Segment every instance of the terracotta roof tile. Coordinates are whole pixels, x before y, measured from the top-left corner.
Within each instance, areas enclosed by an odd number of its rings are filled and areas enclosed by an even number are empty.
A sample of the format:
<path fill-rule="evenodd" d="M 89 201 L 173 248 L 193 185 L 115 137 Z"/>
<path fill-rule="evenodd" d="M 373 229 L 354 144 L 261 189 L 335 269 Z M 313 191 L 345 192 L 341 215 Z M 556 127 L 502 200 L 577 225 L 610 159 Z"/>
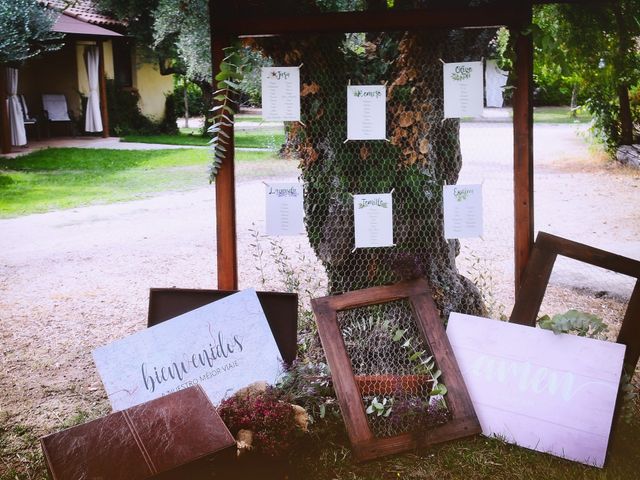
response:
<path fill-rule="evenodd" d="M 96 6 L 92 0 L 77 0 L 72 6 L 65 9 L 64 13 L 69 16 L 91 24 L 105 26 L 127 26 L 127 21 L 115 19 L 99 12 Z M 61 10 L 68 6 L 64 0 L 38 0 L 43 6 L 57 10 Z"/>

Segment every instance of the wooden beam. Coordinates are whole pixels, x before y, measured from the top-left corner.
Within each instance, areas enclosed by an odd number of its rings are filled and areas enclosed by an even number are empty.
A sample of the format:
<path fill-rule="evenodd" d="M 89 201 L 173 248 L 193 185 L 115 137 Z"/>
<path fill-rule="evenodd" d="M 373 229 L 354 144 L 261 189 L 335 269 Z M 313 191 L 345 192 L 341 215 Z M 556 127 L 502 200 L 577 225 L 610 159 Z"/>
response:
<path fill-rule="evenodd" d="M 108 138 L 110 129 L 109 120 L 106 86 L 105 64 L 104 47 L 104 41 L 98 41 L 99 49 L 99 70 L 100 92 L 100 108 L 103 127 L 103 131 L 102 138 Z"/>
<path fill-rule="evenodd" d="M 228 135 L 230 140 L 226 148 L 226 156 L 217 174 L 215 182 L 216 214 L 217 257 L 217 274 L 218 288 L 222 290 L 238 290 L 238 284 L 236 221 L 234 147 L 234 131 L 233 124 L 221 127 Z M 220 66 L 225 56 L 224 49 L 231 45 L 232 36 L 211 28 L 211 41 L 214 90 L 216 90 L 215 77 L 220 71 Z M 214 13 L 220 14 L 224 12 L 222 3 L 214 0 L 210 2 L 210 14 L 212 25 Z M 214 106 L 220 103 L 214 100 Z"/>
<path fill-rule="evenodd" d="M 516 37 L 515 50 L 515 87 L 513 99 L 514 157 L 514 238 L 515 272 L 515 290 L 517 295 L 523 275 L 533 247 L 534 239 L 534 184 L 533 175 L 534 171 L 533 152 L 533 45 L 531 34 L 524 34 L 523 30 L 531 22 L 532 10 L 531 3 L 525 7 L 528 21 L 517 25 L 511 28 L 511 34 Z"/>
<path fill-rule="evenodd" d="M 0 67 L 0 150 L 2 154 L 6 154 L 11 153 L 12 149 L 11 142 L 11 135 L 7 103 L 6 71 L 6 67 Z"/>
<path fill-rule="evenodd" d="M 304 33 L 318 33 L 390 31 L 435 28 L 483 28 L 517 24 L 522 23 L 522 9 L 513 2 L 506 2 L 498 5 L 471 7 L 434 7 L 411 10 L 396 10 L 341 12 L 335 12 L 299 15 L 263 16 L 252 17 L 242 14 L 213 18 L 211 20 L 214 31 L 219 32 L 224 31 L 238 36 L 274 35 Z"/>

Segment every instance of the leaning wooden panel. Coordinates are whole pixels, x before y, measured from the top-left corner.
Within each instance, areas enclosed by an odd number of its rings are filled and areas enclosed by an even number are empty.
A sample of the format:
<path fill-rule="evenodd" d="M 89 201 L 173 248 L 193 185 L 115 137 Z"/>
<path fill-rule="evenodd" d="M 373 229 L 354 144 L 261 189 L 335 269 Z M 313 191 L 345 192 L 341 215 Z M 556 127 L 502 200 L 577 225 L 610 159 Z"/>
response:
<path fill-rule="evenodd" d="M 640 261 L 636 260 L 540 231 L 537 238 L 518 291 L 515 304 L 509 322 L 535 327 L 539 312 L 557 256 L 567 257 L 578 261 L 632 277 L 636 279 L 636 283 L 628 304 L 618 337 L 616 341 L 627 346 L 624 363 L 627 371 L 633 372 L 640 358 Z"/>
<path fill-rule="evenodd" d="M 419 279 L 388 286 L 376 287 L 313 300 L 312 304 L 322 344 L 330 367 L 335 388 L 355 457 L 359 462 L 482 432 L 480 426 L 426 280 Z"/>

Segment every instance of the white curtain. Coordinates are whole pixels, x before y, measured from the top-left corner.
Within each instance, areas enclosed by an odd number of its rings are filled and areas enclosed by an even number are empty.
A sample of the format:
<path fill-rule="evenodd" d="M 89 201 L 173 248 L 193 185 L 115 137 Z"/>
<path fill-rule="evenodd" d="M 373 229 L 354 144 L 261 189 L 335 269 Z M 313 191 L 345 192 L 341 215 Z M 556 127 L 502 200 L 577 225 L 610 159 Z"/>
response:
<path fill-rule="evenodd" d="M 11 144 L 14 146 L 22 146 L 27 144 L 26 133 L 24 123 L 24 118 L 20 103 L 20 100 L 17 94 L 18 86 L 18 69 L 12 68 L 6 68 L 7 98 L 7 104 L 9 119 L 11 134 Z"/>
<path fill-rule="evenodd" d="M 86 54 L 85 58 L 87 70 L 89 86 L 89 92 L 85 116 L 85 132 L 101 132 L 103 129 L 100 107 L 99 84 L 99 50 L 97 46 L 90 46 L 86 48 Z"/>
<path fill-rule="evenodd" d="M 508 72 L 501 70 L 498 66 L 496 60 L 487 60 L 486 65 L 485 77 L 486 93 L 486 103 L 487 107 L 503 107 L 503 93 L 508 77 Z"/>

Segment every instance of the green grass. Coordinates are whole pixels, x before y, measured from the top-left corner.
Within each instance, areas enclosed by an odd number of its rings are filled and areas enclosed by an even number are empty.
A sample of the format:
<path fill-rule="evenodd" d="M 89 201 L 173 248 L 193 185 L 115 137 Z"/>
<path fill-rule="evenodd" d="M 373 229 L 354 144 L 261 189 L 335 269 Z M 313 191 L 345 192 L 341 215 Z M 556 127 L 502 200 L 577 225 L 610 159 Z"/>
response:
<path fill-rule="evenodd" d="M 180 134 L 176 135 L 150 135 L 146 136 L 134 135 L 126 136 L 122 138 L 122 142 L 148 143 L 157 144 L 191 146 L 207 146 L 211 137 L 199 135 L 199 129 L 181 129 Z M 284 134 L 279 130 L 270 129 L 266 130 L 261 130 L 255 131 L 245 131 L 237 130 L 235 133 L 235 146 L 241 148 L 263 148 L 278 149 L 284 142 Z"/>
<path fill-rule="evenodd" d="M 534 123 L 587 123 L 591 121 L 591 116 L 582 109 L 579 109 L 575 118 L 571 116 L 571 109 L 567 106 L 561 106 L 557 107 L 554 106 L 550 107 L 534 107 Z"/>
<path fill-rule="evenodd" d="M 144 197 L 157 192 L 185 190 L 208 185 L 209 152 L 205 149 L 135 150 L 82 149 L 68 148 L 50 148 L 17 158 L 0 158 L 0 217 L 8 217 L 95 204 L 111 203 Z M 241 166 L 245 162 L 263 161 L 274 158 L 272 152 L 238 152 L 235 157 Z"/>

